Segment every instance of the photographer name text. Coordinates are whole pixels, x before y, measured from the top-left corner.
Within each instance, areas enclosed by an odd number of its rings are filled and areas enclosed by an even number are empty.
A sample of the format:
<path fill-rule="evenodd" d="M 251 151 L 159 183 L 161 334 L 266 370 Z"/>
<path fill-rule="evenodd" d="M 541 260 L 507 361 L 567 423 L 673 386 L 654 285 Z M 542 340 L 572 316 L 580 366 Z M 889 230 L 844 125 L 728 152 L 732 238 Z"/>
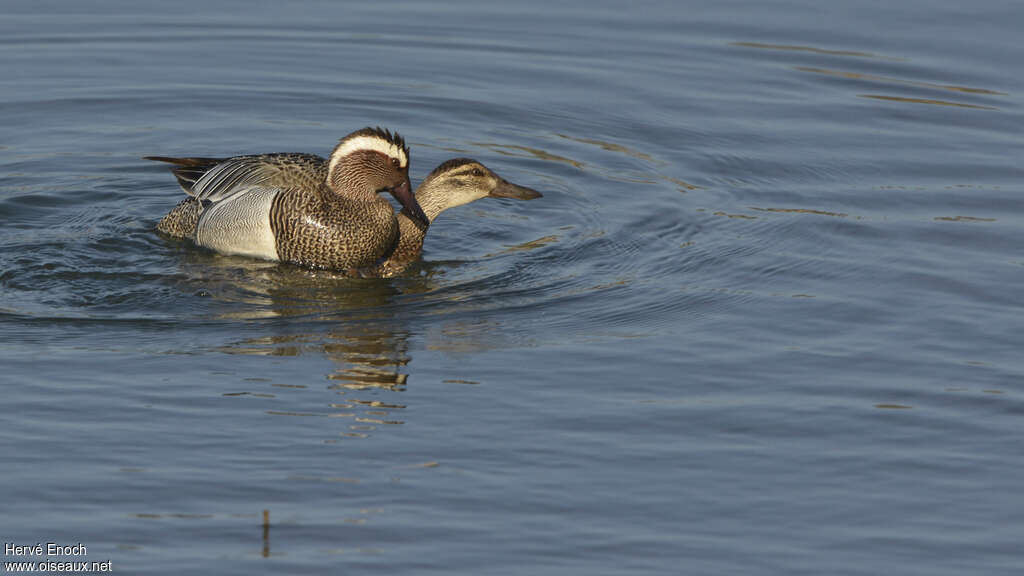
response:
<path fill-rule="evenodd" d="M 111 560 L 101 561 L 59 561 L 50 559 L 50 557 L 85 557 L 88 553 L 87 547 L 81 543 L 66 545 L 50 542 L 44 544 L 40 542 L 29 545 L 21 545 L 11 542 L 4 542 L 5 556 L 15 556 L 33 558 L 33 560 L 13 561 L 4 561 L 3 566 L 5 572 L 112 572 L 112 564 Z"/>

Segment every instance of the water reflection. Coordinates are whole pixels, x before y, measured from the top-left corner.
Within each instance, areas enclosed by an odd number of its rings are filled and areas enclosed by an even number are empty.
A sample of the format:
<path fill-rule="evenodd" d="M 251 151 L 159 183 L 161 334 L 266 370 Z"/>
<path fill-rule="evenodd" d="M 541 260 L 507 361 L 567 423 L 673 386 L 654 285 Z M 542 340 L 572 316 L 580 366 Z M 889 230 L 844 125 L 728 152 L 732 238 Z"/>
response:
<path fill-rule="evenodd" d="M 936 217 L 933 219 L 937 221 L 960 222 L 970 222 L 974 223 L 989 222 L 996 222 L 995 218 L 963 216 L 957 215 L 959 216 L 948 216 Z"/>
<path fill-rule="evenodd" d="M 206 307 L 222 328 L 243 335 L 216 348 L 224 354 L 302 359 L 303 368 L 287 378 L 243 377 L 243 386 L 222 392 L 225 398 L 249 401 L 263 414 L 278 417 L 303 417 L 328 432 L 324 443 L 336 443 L 358 438 L 367 438 L 382 428 L 403 424 L 406 405 L 397 395 L 404 392 L 413 375 L 410 338 L 418 332 L 426 349 L 463 353 L 512 344 L 497 321 L 461 316 L 476 305 L 470 300 L 480 293 L 479 284 L 491 282 L 490 276 L 450 279 L 459 263 L 418 264 L 416 274 L 394 279 L 362 279 L 287 265 L 219 255 L 189 248 L 180 255 L 179 268 L 186 290 L 213 301 Z M 426 329 L 410 326 L 410 320 L 427 316 L 435 318 Z M 329 359 L 324 368 L 316 368 L 315 359 Z M 454 382 L 477 384 L 453 374 Z"/>
<path fill-rule="evenodd" d="M 749 209 L 762 212 L 789 213 L 808 214 L 829 216 L 841 218 L 845 218 L 849 215 L 846 213 L 834 212 L 816 209 L 800 208 L 781 208 L 759 207 L 750 206 Z"/>
<path fill-rule="evenodd" d="M 788 45 L 740 41 L 742 42 L 733 42 L 729 45 L 740 47 L 770 50 L 805 52 L 825 55 L 880 59 L 895 61 L 899 61 L 904 60 L 901 58 L 889 57 L 867 52 L 842 50 L 826 49 L 811 46 L 801 45 Z"/>
<path fill-rule="evenodd" d="M 951 83 L 932 82 L 906 77 L 842 70 L 827 67 L 799 65 L 792 68 L 796 71 L 845 80 L 911 87 L 920 89 L 958 93 L 964 95 L 987 97 L 1000 97 L 1009 96 L 1006 92 Z M 887 60 L 895 62 L 908 62 L 904 59 L 887 57 L 872 53 L 827 49 L 809 46 L 791 45 L 778 45 L 753 42 L 733 42 L 733 46 L 766 50 L 813 53 L 822 55 Z M 954 101 L 940 98 L 929 98 L 906 95 L 867 93 L 858 93 L 857 97 L 884 101 L 932 105 L 981 110 L 1000 110 L 995 106 Z M 922 73 L 906 66 L 905 75 L 909 76 Z"/>
<path fill-rule="evenodd" d="M 591 138 L 579 137 L 556 133 L 557 137 L 578 143 L 596 147 L 604 151 L 620 154 L 646 163 L 650 166 L 646 170 L 612 171 L 605 169 L 599 169 L 603 176 L 613 181 L 632 183 L 654 184 L 665 181 L 675 184 L 681 192 L 685 192 L 700 189 L 700 187 L 673 176 L 666 176 L 653 169 L 672 166 L 669 162 L 658 159 L 651 155 L 631 148 L 622 144 Z M 583 168 L 585 164 L 581 163 L 578 167 Z"/>
<path fill-rule="evenodd" d="M 315 397 L 313 406 L 295 406 L 300 390 L 319 387 L 315 382 L 265 382 L 258 378 L 262 386 L 275 386 L 277 395 L 251 391 L 231 392 L 229 396 L 266 399 L 279 403 L 274 406 L 260 406 L 269 415 L 336 418 L 345 420 L 344 429 L 326 441 L 335 442 L 338 437 L 363 438 L 382 426 L 403 424 L 393 413 L 404 409 L 405 405 L 380 396 L 381 392 L 395 393 L 403 391 L 408 381 L 410 329 L 396 313 L 395 300 L 404 296 L 430 292 L 435 289 L 430 273 L 400 281 L 349 278 L 330 272 L 308 270 L 292 266 L 197 252 L 182 259 L 182 270 L 191 281 L 204 286 L 203 292 L 224 307 L 219 318 L 246 322 L 242 325 L 249 334 L 256 325 L 260 334 L 243 338 L 220 347 L 221 353 L 232 354 L 286 357 L 317 356 L 330 360 L 331 367 L 321 377 L 328 381 L 322 388 L 330 393 L 329 397 Z M 308 378 L 309 371 L 303 371 L 298 378 Z"/>
<path fill-rule="evenodd" d="M 269 530 L 270 526 L 269 519 L 269 510 L 265 509 L 263 511 L 262 534 L 262 544 L 263 542 L 261 553 L 262 557 L 266 558 L 270 556 Z"/>
<path fill-rule="evenodd" d="M 659 170 L 672 167 L 672 163 L 649 154 L 619 143 L 589 137 L 568 135 L 563 133 L 554 133 L 553 136 L 572 143 L 581 144 L 639 161 L 644 165 L 637 169 L 610 168 L 615 162 L 610 163 L 580 160 L 539 148 L 516 144 L 492 142 L 468 142 L 468 147 L 461 144 L 455 144 L 448 146 L 421 144 L 422 147 L 434 148 L 464 155 L 474 155 L 472 148 L 481 148 L 505 156 L 540 160 L 553 163 L 567 165 L 582 171 L 595 173 L 611 181 L 635 184 L 656 184 L 667 182 L 675 185 L 681 193 L 701 189 L 701 187 L 674 176 L 662 174 Z M 589 150 L 579 150 L 580 154 L 590 154 Z"/>
<path fill-rule="evenodd" d="M 494 152 L 506 156 L 528 158 L 530 157 L 551 162 L 567 164 L 576 168 L 582 169 L 585 166 L 583 162 L 549 152 L 541 149 L 519 145 L 488 142 L 472 142 L 471 144 Z"/>
<path fill-rule="evenodd" d="M 865 80 L 886 83 L 899 84 L 973 94 L 1007 96 L 1007 93 L 981 88 L 974 88 L 956 85 L 942 84 L 863 73 L 851 72 L 814 67 L 796 66 L 795 70 L 806 72 L 851 79 Z"/>
<path fill-rule="evenodd" d="M 507 246 L 498 252 L 484 255 L 484 258 L 489 258 L 504 254 L 517 252 L 534 250 L 559 241 L 559 235 L 550 235 L 539 238 L 513 246 Z"/>
<path fill-rule="evenodd" d="M 866 94 L 859 94 L 856 96 L 864 98 L 909 103 L 925 104 L 984 110 L 999 110 L 999 108 L 990 106 L 978 105 L 935 99 L 905 97 L 888 95 Z"/>

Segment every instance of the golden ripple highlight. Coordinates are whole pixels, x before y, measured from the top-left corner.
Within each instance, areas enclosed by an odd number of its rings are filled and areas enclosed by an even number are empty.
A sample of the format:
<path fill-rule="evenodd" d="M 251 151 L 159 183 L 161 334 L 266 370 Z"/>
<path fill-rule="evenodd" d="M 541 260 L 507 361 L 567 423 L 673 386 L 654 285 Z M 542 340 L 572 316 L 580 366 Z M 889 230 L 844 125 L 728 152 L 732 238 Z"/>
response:
<path fill-rule="evenodd" d="M 376 400 L 369 400 L 353 399 L 352 402 L 360 404 L 365 406 L 376 407 L 380 408 L 380 407 L 392 409 L 405 409 L 406 405 L 392 403 L 388 403 Z"/>
<path fill-rule="evenodd" d="M 757 216 L 754 216 L 742 214 L 735 214 L 729 213 L 722 211 L 717 211 L 712 213 L 713 215 L 718 216 L 724 216 L 733 219 L 737 219 L 752 220 L 757 219 Z"/>
<path fill-rule="evenodd" d="M 893 61 L 903 61 L 906 59 L 884 56 L 868 52 L 841 50 L 824 49 L 811 46 L 777 44 L 753 42 L 731 42 L 731 46 L 771 50 L 806 52 L 827 55 L 856 57 L 888 60 Z"/>
<path fill-rule="evenodd" d="M 517 145 L 508 145 L 493 143 L 472 142 L 469 144 L 484 148 L 506 156 L 519 157 L 533 157 L 543 160 L 567 164 L 580 169 L 584 166 L 583 162 L 550 153 L 540 149 Z"/>
<path fill-rule="evenodd" d="M 638 151 L 623 145 L 597 139 L 577 137 L 555 132 L 555 136 L 571 141 L 598 147 L 606 151 L 614 152 L 651 163 L 657 166 L 665 166 L 670 164 L 666 161 L 660 160 L 646 153 Z M 659 174 L 637 173 L 641 176 L 621 176 L 605 175 L 611 180 L 630 183 L 655 184 L 660 181 L 665 181 L 675 184 L 683 192 L 700 189 L 700 187 L 689 183 L 681 179 Z"/>
<path fill-rule="evenodd" d="M 995 107 L 962 103 L 942 100 L 894 96 L 870 94 L 858 94 L 857 97 L 889 101 L 935 105 L 973 109 L 996 111 L 1000 109 Z"/>
<path fill-rule="evenodd" d="M 484 255 L 484 258 L 489 258 L 505 254 L 533 250 L 559 241 L 560 236 L 556 235 L 549 235 L 517 245 L 509 246 L 498 252 Z"/>
<path fill-rule="evenodd" d="M 861 73 L 847 72 L 822 68 L 797 66 L 795 69 L 800 71 L 844 78 L 882 82 L 945 90 L 964 93 L 1003 96 L 1008 96 L 1007 93 L 987 89 L 941 84 Z"/>
<path fill-rule="evenodd" d="M 399 425 L 404 424 L 404 421 L 396 420 L 388 420 L 377 418 L 362 417 L 358 417 L 354 419 L 357 422 L 370 424 L 391 425 Z"/>
<path fill-rule="evenodd" d="M 244 391 L 246 392 L 233 392 L 223 393 L 222 396 L 229 397 L 240 397 L 244 396 L 256 398 L 276 398 L 275 394 L 260 393 L 250 392 Z"/>
<path fill-rule="evenodd" d="M 467 142 L 468 145 L 484 148 L 506 156 L 538 159 L 570 165 L 581 170 L 594 171 L 613 181 L 637 184 L 656 184 L 664 181 L 676 185 L 682 193 L 702 188 L 676 177 L 662 175 L 656 172 L 634 171 L 621 173 L 608 171 L 595 164 L 588 167 L 586 162 L 548 152 L 542 149 L 519 145 L 488 142 Z M 555 132 L 556 137 L 597 147 L 603 150 L 621 154 L 647 162 L 655 166 L 669 166 L 668 162 L 660 160 L 649 154 L 615 143 L 591 138 L 575 137 Z M 469 150 L 455 146 L 447 146 L 425 145 L 424 147 L 443 150 L 459 154 L 469 154 Z"/>
<path fill-rule="evenodd" d="M 289 475 L 286 480 L 292 481 L 313 482 L 342 483 L 349 484 L 357 484 L 361 482 L 358 478 L 344 477 L 325 477 L 305 475 Z"/>
<path fill-rule="evenodd" d="M 211 519 L 217 517 L 213 514 L 197 513 L 169 513 L 165 514 L 149 513 L 136 513 L 135 518 L 152 519 L 168 518 L 185 519 Z"/>
<path fill-rule="evenodd" d="M 655 158 L 645 153 L 634 150 L 623 145 L 618 144 L 595 139 L 575 137 L 555 132 L 555 136 L 572 141 L 596 146 L 605 150 L 624 154 L 628 156 L 659 164 L 666 164 L 665 162 L 656 160 Z"/>
<path fill-rule="evenodd" d="M 675 184 L 680 187 L 681 191 L 687 191 L 698 190 L 702 189 L 701 187 L 687 182 L 680 179 L 666 176 L 662 177 L 667 181 Z"/>
<path fill-rule="evenodd" d="M 954 216 L 952 217 L 945 216 L 941 217 L 936 217 L 933 219 L 937 221 L 960 222 L 967 222 L 976 223 L 993 222 L 998 221 L 994 218 L 988 218 L 965 216 Z"/>
<path fill-rule="evenodd" d="M 398 373 L 390 370 L 380 369 L 370 366 L 354 366 L 340 369 L 326 376 L 331 380 L 339 382 L 329 386 L 329 389 L 367 390 L 375 388 L 379 389 L 398 390 L 405 388 L 408 378 L 408 374 Z"/>
<path fill-rule="evenodd" d="M 848 213 L 833 212 L 813 209 L 793 208 L 768 208 L 751 206 L 749 209 L 762 212 L 789 213 L 811 214 L 818 215 L 822 215 L 843 218 L 848 217 Z"/>

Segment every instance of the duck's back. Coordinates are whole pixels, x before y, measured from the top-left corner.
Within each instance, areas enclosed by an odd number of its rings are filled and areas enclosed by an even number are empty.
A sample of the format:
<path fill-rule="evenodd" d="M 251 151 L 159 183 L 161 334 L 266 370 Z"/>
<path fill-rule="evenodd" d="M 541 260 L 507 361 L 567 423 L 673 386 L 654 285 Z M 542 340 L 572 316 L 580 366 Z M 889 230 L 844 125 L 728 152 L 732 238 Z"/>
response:
<path fill-rule="evenodd" d="M 316 189 L 327 180 L 327 164 L 325 159 L 318 155 L 302 153 L 271 153 L 265 154 L 236 156 L 229 158 L 159 158 L 160 160 L 180 164 L 171 169 L 184 191 L 192 197 L 209 197 L 214 190 L 229 190 L 235 186 L 253 184 L 284 188 Z"/>
<path fill-rule="evenodd" d="M 183 200 L 158 223 L 157 230 L 174 237 L 196 240 L 200 215 L 207 209 L 198 198 L 208 197 L 252 185 L 276 188 L 315 190 L 325 182 L 327 174 L 327 161 L 318 155 L 302 153 L 273 153 L 225 158 L 190 158 L 148 157 L 154 160 L 176 164 L 171 169 L 182 188 L 189 196 Z M 223 211 L 210 224 L 222 225 L 227 222 L 229 211 Z M 221 234 L 212 227 L 210 234 Z"/>

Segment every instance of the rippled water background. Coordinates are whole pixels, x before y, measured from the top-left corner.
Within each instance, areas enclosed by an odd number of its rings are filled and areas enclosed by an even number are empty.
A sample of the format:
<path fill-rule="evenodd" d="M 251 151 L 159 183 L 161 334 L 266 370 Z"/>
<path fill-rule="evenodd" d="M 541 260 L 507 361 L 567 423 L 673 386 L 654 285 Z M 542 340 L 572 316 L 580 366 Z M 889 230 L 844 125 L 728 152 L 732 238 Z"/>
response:
<path fill-rule="evenodd" d="M 115 573 L 354 574 L 373 570 L 404 574 L 1019 574 L 1024 562 L 1024 450 L 1022 123 L 1024 6 L 1016 2 L 529 2 L 483 7 L 475 3 L 82 3 L 6 2 L 0 26 L 0 356 L 3 408 L 0 412 L 0 537 L 18 544 L 83 542 L 90 560 L 112 560 Z M 139 160 L 142 155 L 222 155 L 274 151 L 328 152 L 337 138 L 367 124 L 397 128 L 411 143 L 414 182 L 447 157 L 467 155 L 546 196 L 531 203 L 485 200 L 444 213 L 428 234 L 423 263 L 404 279 L 365 280 L 215 255 L 155 235 L 154 223 L 182 197 L 167 169 Z"/>

